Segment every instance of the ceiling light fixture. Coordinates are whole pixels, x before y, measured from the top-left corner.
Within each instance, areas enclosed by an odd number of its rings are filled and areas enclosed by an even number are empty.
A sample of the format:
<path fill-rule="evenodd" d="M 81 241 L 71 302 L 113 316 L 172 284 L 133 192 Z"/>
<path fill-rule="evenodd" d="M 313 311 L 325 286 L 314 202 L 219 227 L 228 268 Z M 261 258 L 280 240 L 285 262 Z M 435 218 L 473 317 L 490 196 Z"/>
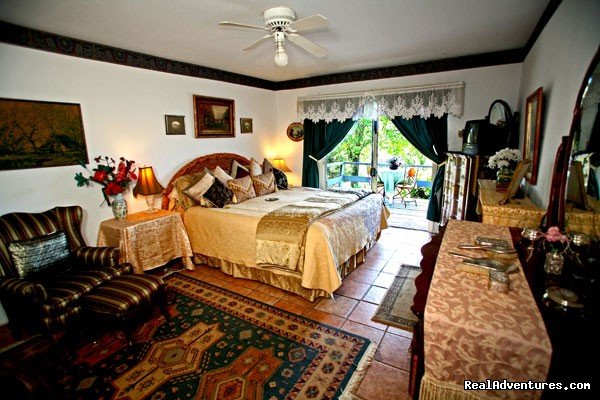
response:
<path fill-rule="evenodd" d="M 288 63 L 288 56 L 285 52 L 284 47 L 284 41 L 285 37 L 283 32 L 279 31 L 280 32 L 275 32 L 274 39 L 276 46 L 276 52 L 274 57 L 274 61 L 277 65 L 281 67 L 285 67 Z"/>

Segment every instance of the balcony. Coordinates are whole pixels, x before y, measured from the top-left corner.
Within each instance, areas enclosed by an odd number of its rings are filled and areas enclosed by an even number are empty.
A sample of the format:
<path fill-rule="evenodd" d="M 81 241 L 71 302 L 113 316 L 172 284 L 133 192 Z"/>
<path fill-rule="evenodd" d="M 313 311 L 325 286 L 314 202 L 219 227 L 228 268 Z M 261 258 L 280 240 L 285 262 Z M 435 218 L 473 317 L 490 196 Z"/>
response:
<path fill-rule="evenodd" d="M 416 188 L 431 188 L 432 178 L 432 166 L 416 165 L 400 166 L 396 176 L 390 184 L 389 177 L 383 180 L 388 182 L 384 200 L 391 213 L 388 224 L 393 227 L 421 230 L 427 230 L 428 224 L 426 217 L 428 199 L 406 197 L 407 201 L 403 204 L 398 198 L 394 199 L 395 189 L 395 184 L 400 180 L 405 168 L 416 168 Z M 326 164 L 327 187 L 347 188 L 356 187 L 371 190 L 370 168 L 371 162 L 357 162 L 343 161 Z M 378 168 L 381 172 L 389 170 L 387 164 L 378 164 Z M 377 191 L 383 195 L 384 191 L 383 185 L 379 182 Z M 382 178 L 377 180 L 381 182 Z"/>

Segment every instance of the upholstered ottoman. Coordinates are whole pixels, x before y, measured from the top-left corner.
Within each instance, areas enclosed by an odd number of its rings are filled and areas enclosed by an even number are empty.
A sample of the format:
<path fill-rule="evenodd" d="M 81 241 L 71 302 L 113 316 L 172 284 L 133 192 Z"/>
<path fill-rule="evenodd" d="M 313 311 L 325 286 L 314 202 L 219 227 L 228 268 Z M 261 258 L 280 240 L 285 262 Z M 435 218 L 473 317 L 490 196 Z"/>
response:
<path fill-rule="evenodd" d="M 169 319 L 166 297 L 166 285 L 161 278 L 149 275 L 137 274 L 128 274 L 108 281 L 82 297 L 81 302 L 83 318 L 93 324 L 109 322 L 120 323 L 131 343 L 131 335 L 139 319 L 138 317 L 153 306 L 158 306 L 165 317 Z"/>

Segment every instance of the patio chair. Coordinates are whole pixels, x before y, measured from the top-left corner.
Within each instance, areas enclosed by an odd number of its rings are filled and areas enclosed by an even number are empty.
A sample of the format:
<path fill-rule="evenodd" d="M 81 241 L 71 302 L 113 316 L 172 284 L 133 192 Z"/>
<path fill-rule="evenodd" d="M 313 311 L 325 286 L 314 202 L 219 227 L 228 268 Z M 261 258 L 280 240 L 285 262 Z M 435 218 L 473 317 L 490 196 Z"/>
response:
<path fill-rule="evenodd" d="M 405 168 L 404 175 L 403 179 L 395 184 L 395 192 L 393 196 L 392 201 L 393 201 L 397 198 L 401 198 L 401 203 L 406 208 L 408 201 L 413 201 L 417 207 L 417 199 L 410 199 L 409 196 L 412 191 L 416 186 L 417 178 L 417 170 L 413 167 L 409 168 Z"/>

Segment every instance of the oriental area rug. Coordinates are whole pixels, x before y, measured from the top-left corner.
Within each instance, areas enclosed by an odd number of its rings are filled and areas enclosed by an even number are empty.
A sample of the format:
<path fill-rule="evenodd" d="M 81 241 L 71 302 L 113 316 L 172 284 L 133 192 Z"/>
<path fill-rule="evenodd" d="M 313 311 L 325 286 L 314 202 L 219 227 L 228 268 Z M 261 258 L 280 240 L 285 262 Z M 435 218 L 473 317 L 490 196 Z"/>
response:
<path fill-rule="evenodd" d="M 413 303 L 413 299 L 416 292 L 416 288 L 414 284 L 414 279 L 419 275 L 421 271 L 420 267 L 403 264 L 392 283 L 375 313 L 371 319 L 376 322 L 382 323 L 407 330 L 412 331 L 418 320 L 410 308 Z"/>
<path fill-rule="evenodd" d="M 80 349 L 76 360 L 61 380 L 68 399 L 250 399 L 337 399 L 352 398 L 352 393 L 358 386 L 372 357 L 375 348 L 368 339 L 319 323 L 211 285 L 178 273 L 168 276 L 170 322 L 158 313 L 135 332 L 133 345 L 128 345 L 122 336 L 108 335 Z"/>

